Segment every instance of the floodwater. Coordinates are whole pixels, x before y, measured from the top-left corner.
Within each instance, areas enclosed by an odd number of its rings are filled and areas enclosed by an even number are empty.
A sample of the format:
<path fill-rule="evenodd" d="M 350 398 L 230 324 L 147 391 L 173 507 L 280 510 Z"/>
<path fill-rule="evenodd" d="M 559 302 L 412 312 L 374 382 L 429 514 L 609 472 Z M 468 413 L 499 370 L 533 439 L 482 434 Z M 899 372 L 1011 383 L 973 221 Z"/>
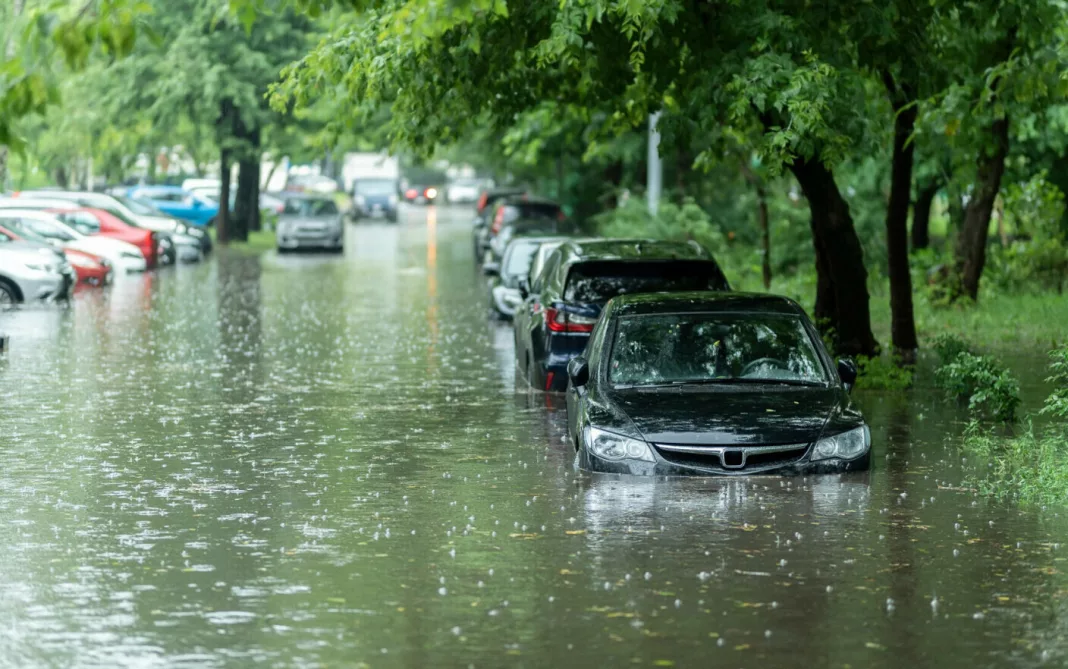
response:
<path fill-rule="evenodd" d="M 399 226 L 369 223 L 350 227 L 344 256 L 221 253 L 205 264 L 127 278 L 105 291 L 81 292 L 71 308 L 33 308 L 0 315 L 0 330 L 12 338 L 0 367 L 0 667 L 580 667 L 613 666 L 1010 667 L 1063 666 L 1068 660 L 1068 548 L 1065 512 L 989 502 L 960 485 L 966 473 L 952 443 L 964 417 L 930 388 L 903 394 L 858 393 L 875 439 L 875 467 L 871 474 L 801 478 L 630 480 L 577 473 L 565 442 L 562 401 L 515 388 L 508 327 L 486 320 L 482 282 L 472 268 L 467 214 L 413 208 Z"/>

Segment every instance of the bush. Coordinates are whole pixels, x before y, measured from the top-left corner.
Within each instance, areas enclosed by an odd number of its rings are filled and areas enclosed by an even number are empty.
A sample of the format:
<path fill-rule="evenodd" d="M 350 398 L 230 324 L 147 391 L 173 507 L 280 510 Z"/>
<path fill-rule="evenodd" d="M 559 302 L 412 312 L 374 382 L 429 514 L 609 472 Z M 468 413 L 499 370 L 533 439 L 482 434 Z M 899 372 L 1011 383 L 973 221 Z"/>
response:
<path fill-rule="evenodd" d="M 956 335 L 949 333 L 943 333 L 935 338 L 932 343 L 932 347 L 939 357 L 941 366 L 951 363 L 960 353 L 974 353 L 970 345 L 963 339 Z"/>
<path fill-rule="evenodd" d="M 1020 403 L 1019 383 L 1009 371 L 1001 367 L 995 359 L 989 356 L 982 356 L 961 350 L 950 362 L 939 367 L 936 371 L 936 379 L 939 385 L 959 399 L 968 401 L 969 410 L 974 414 L 989 416 L 1001 421 L 1014 421 L 1016 410 Z"/>
<path fill-rule="evenodd" d="M 1068 449 L 1064 448 L 1068 438 L 1063 425 L 1050 428 L 1045 433 L 1037 434 L 1031 424 L 1018 436 L 1002 437 L 982 428 L 974 420 L 965 431 L 962 448 L 965 452 L 978 457 L 987 467 L 976 467 L 975 474 L 968 477 L 968 482 L 976 487 L 981 493 L 1001 499 L 1017 499 L 1028 503 L 1062 505 L 1068 493 Z"/>
<path fill-rule="evenodd" d="M 1053 391 L 1047 398 L 1040 413 L 1050 415 L 1062 419 L 1068 419 L 1068 344 L 1049 352 L 1051 362 L 1049 367 L 1051 375 L 1046 380 L 1055 386 Z"/>
<path fill-rule="evenodd" d="M 908 367 L 902 367 L 896 364 L 891 358 L 882 356 L 860 356 L 856 358 L 858 369 L 858 386 L 868 389 L 891 390 L 902 390 L 911 386 L 913 381 L 913 370 Z"/>

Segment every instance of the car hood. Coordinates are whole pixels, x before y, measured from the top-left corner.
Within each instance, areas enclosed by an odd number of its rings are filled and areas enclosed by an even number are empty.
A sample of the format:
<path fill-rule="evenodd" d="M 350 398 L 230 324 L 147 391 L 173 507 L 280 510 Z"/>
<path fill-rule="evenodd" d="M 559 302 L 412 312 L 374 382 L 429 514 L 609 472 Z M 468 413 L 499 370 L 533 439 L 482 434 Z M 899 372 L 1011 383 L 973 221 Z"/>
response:
<path fill-rule="evenodd" d="M 40 262 L 43 257 L 52 262 L 56 262 L 62 258 L 62 254 L 53 247 L 46 244 L 20 240 L 3 244 L 0 248 L 0 259 L 7 262 L 26 263 Z"/>
<path fill-rule="evenodd" d="M 296 225 L 313 224 L 320 225 L 339 224 L 340 222 L 336 216 L 332 215 L 328 216 L 321 216 L 317 217 L 309 216 L 281 216 L 278 223 L 284 223 L 288 225 Z"/>
<path fill-rule="evenodd" d="M 163 232 L 173 232 L 180 222 L 177 218 L 170 217 L 143 215 L 136 215 L 135 222 L 147 229 L 152 231 Z"/>
<path fill-rule="evenodd" d="M 103 256 L 110 256 L 125 252 L 142 256 L 141 250 L 132 244 L 119 240 L 111 238 L 95 236 L 88 236 L 76 240 L 68 244 L 68 247 L 91 254 Z"/>
<path fill-rule="evenodd" d="M 817 440 L 828 421 L 848 407 L 848 396 L 840 388 L 793 388 L 782 390 L 766 386 L 740 386 L 718 387 L 696 387 L 622 390 L 614 393 L 614 402 L 646 440 L 653 443 L 700 445 L 766 445 L 807 443 Z"/>

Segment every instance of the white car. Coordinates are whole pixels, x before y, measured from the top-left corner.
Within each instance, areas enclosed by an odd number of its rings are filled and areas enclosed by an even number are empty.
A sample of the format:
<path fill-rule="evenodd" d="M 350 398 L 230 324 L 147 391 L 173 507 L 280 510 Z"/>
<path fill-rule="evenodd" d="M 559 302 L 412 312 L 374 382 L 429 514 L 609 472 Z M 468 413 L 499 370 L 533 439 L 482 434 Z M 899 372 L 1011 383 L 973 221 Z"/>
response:
<path fill-rule="evenodd" d="M 481 182 L 472 180 L 459 180 L 453 182 L 446 186 L 445 193 L 447 202 L 452 203 L 473 203 L 477 201 L 479 197 L 481 189 Z"/>
<path fill-rule="evenodd" d="M 184 261 L 197 261 L 210 247 L 210 241 L 204 240 L 207 236 L 203 230 L 193 229 L 177 219 L 166 215 L 150 206 L 127 197 L 87 192 L 41 190 L 39 191 L 23 191 L 16 200 L 23 198 L 31 199 L 35 202 L 46 200 L 73 202 L 81 206 L 101 209 L 151 231 L 169 233 L 175 246 L 178 259 Z"/>
<path fill-rule="evenodd" d="M 84 235 L 62 222 L 53 215 L 45 212 L 30 210 L 2 209 L 0 213 L 0 225 L 14 233 L 32 240 L 42 239 L 57 247 L 73 249 L 100 256 L 107 260 L 118 270 L 129 272 L 145 271 L 146 267 L 146 260 L 140 249 L 132 244 L 108 237 Z"/>

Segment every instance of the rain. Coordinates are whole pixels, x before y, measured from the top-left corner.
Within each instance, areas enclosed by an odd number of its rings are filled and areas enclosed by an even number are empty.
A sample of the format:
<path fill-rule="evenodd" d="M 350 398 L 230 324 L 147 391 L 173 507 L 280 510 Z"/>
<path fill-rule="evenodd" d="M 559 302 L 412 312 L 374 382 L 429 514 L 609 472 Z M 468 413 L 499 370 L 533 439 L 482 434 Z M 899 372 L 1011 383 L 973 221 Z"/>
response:
<path fill-rule="evenodd" d="M 981 496 L 965 483 L 969 465 L 953 445 L 966 415 L 929 386 L 892 394 L 859 390 L 854 395 L 871 427 L 874 455 L 871 472 L 801 477 L 630 478 L 577 471 L 560 396 L 530 391 L 515 380 L 510 326 L 487 319 L 487 289 L 471 260 L 469 211 L 456 207 L 408 207 L 397 224 L 346 224 L 345 254 L 280 255 L 220 249 L 209 262 L 123 277 L 107 290 L 79 293 L 69 306 L 29 306 L 0 313 L 0 334 L 9 337 L 0 367 L 0 665 L 14 667 L 493 666 L 1060 666 L 1066 662 L 1063 513 Z M 1045 361 L 1037 355 L 1016 366 L 1041 373 Z"/>

